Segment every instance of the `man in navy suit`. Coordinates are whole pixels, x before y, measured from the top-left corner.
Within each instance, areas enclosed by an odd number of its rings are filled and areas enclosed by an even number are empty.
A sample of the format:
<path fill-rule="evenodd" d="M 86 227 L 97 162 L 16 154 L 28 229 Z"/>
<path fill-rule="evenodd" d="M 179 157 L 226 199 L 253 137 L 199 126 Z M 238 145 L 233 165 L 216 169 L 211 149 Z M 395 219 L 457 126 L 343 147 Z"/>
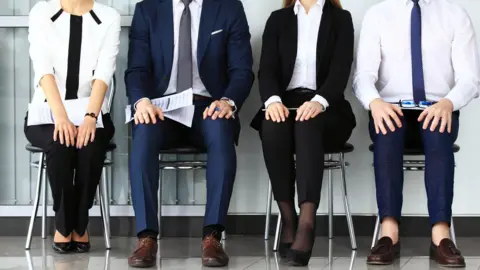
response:
<path fill-rule="evenodd" d="M 129 258 L 129 264 L 133 267 L 147 267 L 155 265 L 157 248 L 156 238 L 159 232 L 157 219 L 158 205 L 159 172 L 158 155 L 160 150 L 187 145 L 207 148 L 207 202 L 204 222 L 202 248 L 202 263 L 206 266 L 226 266 L 229 259 L 219 243 L 221 233 L 224 229 L 236 171 L 236 159 L 235 144 L 238 139 L 240 128 L 237 112 L 249 94 L 254 78 L 252 67 L 253 63 L 249 29 L 242 3 L 238 0 L 144 0 L 136 5 L 130 35 L 128 66 L 125 76 L 128 98 L 133 107 L 134 116 L 132 153 L 130 157 L 130 176 L 138 237 L 138 246 Z M 191 128 L 164 117 L 162 110 L 151 103 L 151 99 L 181 92 L 188 89 L 193 89 L 195 110 Z"/>

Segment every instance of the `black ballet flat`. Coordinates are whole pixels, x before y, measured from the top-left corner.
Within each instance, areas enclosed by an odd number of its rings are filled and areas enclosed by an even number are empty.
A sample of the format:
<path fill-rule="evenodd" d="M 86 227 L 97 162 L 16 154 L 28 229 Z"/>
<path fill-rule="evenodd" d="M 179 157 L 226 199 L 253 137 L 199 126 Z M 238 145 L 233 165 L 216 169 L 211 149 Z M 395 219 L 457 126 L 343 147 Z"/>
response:
<path fill-rule="evenodd" d="M 91 246 L 89 242 L 82 242 L 72 241 L 72 251 L 76 253 L 86 253 L 90 251 Z"/>
<path fill-rule="evenodd" d="M 287 254 L 287 265 L 292 266 L 307 266 L 311 257 L 312 251 L 313 250 L 307 251 L 301 251 L 292 249 L 291 248 Z"/>
<path fill-rule="evenodd" d="M 292 245 L 292 243 L 284 243 L 280 242 L 279 245 L 278 251 L 281 258 L 284 259 L 286 258 L 289 251 Z"/>
<path fill-rule="evenodd" d="M 58 243 L 54 242 L 52 246 L 53 251 L 59 254 L 64 254 L 68 253 L 72 251 L 72 243 L 70 242 L 66 242 Z"/>

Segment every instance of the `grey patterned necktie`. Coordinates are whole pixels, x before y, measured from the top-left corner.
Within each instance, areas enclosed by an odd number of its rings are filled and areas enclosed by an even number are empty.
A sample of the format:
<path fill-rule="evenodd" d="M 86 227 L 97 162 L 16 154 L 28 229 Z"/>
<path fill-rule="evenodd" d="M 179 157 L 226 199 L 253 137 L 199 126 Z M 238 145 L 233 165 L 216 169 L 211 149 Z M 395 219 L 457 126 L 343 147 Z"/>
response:
<path fill-rule="evenodd" d="M 192 49 L 191 26 L 191 14 L 189 6 L 193 0 L 180 0 L 184 3 L 185 7 L 181 17 L 179 31 L 178 54 L 178 63 L 177 86 L 177 93 L 181 92 L 190 88 L 192 88 L 193 84 L 192 65 L 193 67 L 192 54 Z"/>

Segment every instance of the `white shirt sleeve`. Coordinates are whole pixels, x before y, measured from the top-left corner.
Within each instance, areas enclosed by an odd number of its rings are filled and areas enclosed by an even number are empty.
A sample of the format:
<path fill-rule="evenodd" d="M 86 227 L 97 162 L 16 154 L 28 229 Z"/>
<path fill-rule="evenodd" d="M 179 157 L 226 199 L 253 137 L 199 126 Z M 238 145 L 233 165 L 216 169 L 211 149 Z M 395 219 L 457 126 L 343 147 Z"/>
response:
<path fill-rule="evenodd" d="M 462 15 L 460 21 L 455 25 L 454 38 L 452 44 L 452 61 L 455 77 L 455 85 L 451 91 L 444 97 L 448 99 L 454 104 L 454 110 L 458 110 L 465 106 L 474 98 L 478 97 L 480 89 L 480 61 L 479 52 L 474 29 L 470 18 L 465 10 L 461 8 Z"/>
<path fill-rule="evenodd" d="M 277 102 L 282 103 L 282 101 L 280 97 L 276 95 L 274 95 L 267 99 L 267 101 L 263 104 L 265 105 L 265 109 L 269 107 L 268 106 L 272 104 L 272 103 L 276 103 Z"/>
<path fill-rule="evenodd" d="M 107 31 L 102 44 L 97 64 L 92 81 L 95 80 L 102 80 L 105 84 L 110 85 L 114 73 L 116 69 L 116 58 L 119 52 L 120 36 L 121 27 L 120 22 L 121 19 L 119 14 L 115 12 L 115 17 L 112 22 Z"/>
<path fill-rule="evenodd" d="M 315 102 L 319 102 L 322 105 L 323 109 L 322 111 L 325 111 L 329 105 L 328 101 L 323 97 L 319 95 L 315 95 L 312 99 L 311 101 Z"/>
<path fill-rule="evenodd" d="M 29 52 L 35 74 L 34 77 L 34 83 L 35 87 L 38 87 L 42 78 L 47 75 L 54 74 L 52 56 L 49 52 L 49 46 L 48 35 L 51 30 L 51 23 L 50 16 L 48 16 L 48 3 L 43 1 L 37 3 L 30 12 L 29 17 L 28 39 L 30 45 Z"/>
<path fill-rule="evenodd" d="M 375 99 L 381 98 L 375 85 L 378 79 L 378 74 L 381 61 L 380 32 L 378 28 L 378 21 L 374 9 L 370 9 L 367 13 L 363 21 L 357 53 L 356 66 L 353 82 L 353 91 L 356 96 L 364 107 L 368 110 L 371 102 Z"/>

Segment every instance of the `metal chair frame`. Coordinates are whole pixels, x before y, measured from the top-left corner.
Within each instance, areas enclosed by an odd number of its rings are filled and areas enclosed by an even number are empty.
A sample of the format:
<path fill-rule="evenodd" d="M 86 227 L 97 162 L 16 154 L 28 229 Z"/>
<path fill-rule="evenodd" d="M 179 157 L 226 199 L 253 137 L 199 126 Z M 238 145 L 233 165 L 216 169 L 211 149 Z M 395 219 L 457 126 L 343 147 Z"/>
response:
<path fill-rule="evenodd" d="M 179 171 L 200 170 L 207 170 L 207 162 L 203 160 L 167 161 L 162 160 L 162 156 L 167 154 L 178 155 L 187 155 L 206 154 L 206 152 L 199 151 L 196 153 L 185 153 L 177 152 L 173 149 L 168 151 L 168 153 L 160 154 L 159 157 L 159 164 L 160 170 L 158 196 L 158 221 L 159 233 L 157 238 L 161 240 L 162 234 L 162 190 L 163 182 L 162 171 L 167 170 Z M 224 230 L 222 233 L 222 240 L 226 240 L 226 233 Z"/>
<path fill-rule="evenodd" d="M 357 249 L 356 239 L 353 222 L 348 199 L 346 183 L 346 168 L 349 164 L 345 160 L 343 151 L 338 153 L 326 154 L 327 158 L 324 163 L 324 170 L 328 171 L 327 185 L 328 195 L 328 218 L 329 222 L 328 233 L 329 239 L 333 239 L 333 177 L 332 170 L 340 170 L 342 181 L 341 181 L 345 214 L 347 220 L 352 250 Z M 271 183 L 269 182 L 266 211 L 266 218 L 264 239 L 268 241 L 269 237 L 270 221 L 272 213 L 272 204 L 273 196 Z M 273 250 L 277 251 L 279 246 L 282 222 L 281 221 L 281 214 L 279 211 L 276 227 Z M 338 159 L 336 160 L 331 157 L 334 155 L 338 155 Z"/>
<path fill-rule="evenodd" d="M 420 172 L 425 170 L 425 160 L 405 159 L 405 156 L 425 156 L 422 154 L 405 154 L 404 156 L 403 167 L 403 171 L 411 171 Z M 377 214 L 375 226 L 372 241 L 371 248 L 373 248 L 377 242 L 381 234 L 380 218 L 381 217 Z M 456 239 L 454 226 L 453 215 L 451 219 L 450 229 L 450 233 L 452 241 L 456 244 Z M 371 145 L 370 147 L 370 151 L 374 150 L 373 149 Z"/>
<path fill-rule="evenodd" d="M 42 239 L 46 239 L 47 230 L 46 226 L 47 210 L 47 176 L 45 160 L 46 156 L 44 152 L 38 152 L 39 156 L 38 161 L 31 162 L 30 166 L 38 169 L 36 185 L 36 190 L 32 214 L 30 218 L 29 227 L 26 240 L 25 249 L 30 250 L 34 225 L 38 210 L 41 194 L 42 200 L 42 229 L 41 233 Z M 97 196 L 100 201 L 100 209 L 104 228 L 105 248 L 110 250 L 111 246 L 110 240 L 111 236 L 110 231 L 110 209 L 108 185 L 109 181 L 106 168 L 111 168 L 113 165 L 113 160 L 106 158 L 102 170 L 102 175 L 97 192 Z M 113 100 L 116 90 L 116 79 L 114 75 L 109 88 L 109 95 L 107 101 L 107 109 L 110 113 L 112 106 Z"/>

